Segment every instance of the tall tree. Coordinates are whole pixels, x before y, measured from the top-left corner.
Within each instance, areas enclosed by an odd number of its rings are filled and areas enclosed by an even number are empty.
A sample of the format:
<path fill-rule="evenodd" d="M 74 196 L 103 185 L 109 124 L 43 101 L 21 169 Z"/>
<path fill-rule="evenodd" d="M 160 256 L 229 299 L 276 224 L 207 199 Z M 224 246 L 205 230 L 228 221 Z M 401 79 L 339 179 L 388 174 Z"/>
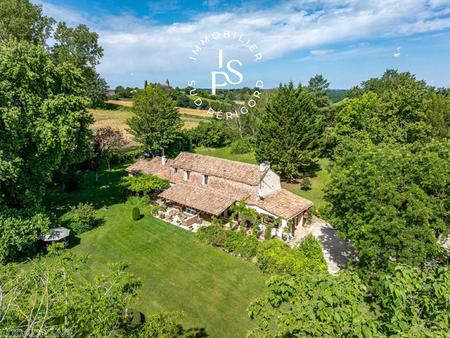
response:
<path fill-rule="evenodd" d="M 258 161 L 269 161 L 276 172 L 286 179 L 291 180 L 298 177 L 303 173 L 313 171 L 316 165 L 315 158 L 321 145 L 321 137 L 323 130 L 323 121 L 309 91 L 300 86 L 296 87 L 291 83 L 287 85 L 281 85 L 269 103 L 266 110 L 262 116 L 256 134 L 256 157 Z"/>
<path fill-rule="evenodd" d="M 329 83 L 323 75 L 317 74 L 309 80 L 307 88 L 311 91 L 314 100 L 318 108 L 324 108 L 330 105 L 331 101 L 327 93 L 329 87 Z"/>
<path fill-rule="evenodd" d="M 450 108 L 448 99 L 440 92 L 428 87 L 425 82 L 416 80 L 415 76 L 407 72 L 401 73 L 394 70 L 387 70 L 381 78 L 374 78 L 364 82 L 359 86 L 352 89 L 348 95 L 349 99 L 345 100 L 338 105 L 342 108 L 336 115 L 336 123 L 338 128 L 344 124 L 353 126 L 356 131 L 363 131 L 376 144 L 384 142 L 399 143 L 427 142 L 434 137 L 444 138 L 449 135 L 450 115 Z M 353 111 L 354 106 L 369 110 L 364 113 L 362 120 L 357 111 Z M 339 129 L 335 133 L 340 134 Z"/>
<path fill-rule="evenodd" d="M 45 44 L 47 39 L 50 37 L 53 24 L 55 23 L 55 19 L 45 16 L 42 12 L 42 6 L 40 5 L 30 3 L 28 0 L 2 0 L 0 3 L 0 42 L 4 42 L 9 39 L 16 39 L 20 41 L 27 41 L 36 44 Z"/>
<path fill-rule="evenodd" d="M 110 168 L 110 160 L 114 153 L 122 148 L 127 143 L 123 136 L 123 133 L 119 130 L 115 130 L 109 127 L 98 129 L 95 134 L 93 144 L 94 152 L 99 162 L 102 159 L 106 160 L 109 170 Z"/>
<path fill-rule="evenodd" d="M 90 98 L 92 107 L 100 106 L 106 98 L 106 94 L 107 86 L 105 80 L 101 78 L 95 69 L 103 55 L 103 49 L 98 43 L 98 33 L 90 31 L 86 25 L 82 24 L 74 28 L 70 27 L 64 22 L 59 22 L 54 34 L 55 43 L 51 48 L 51 53 L 53 57 L 58 64 L 69 62 L 81 70 L 84 80 L 85 95 Z"/>
<path fill-rule="evenodd" d="M 91 132 L 88 127 L 94 120 L 86 110 L 87 101 L 82 95 L 82 78 L 77 70 L 67 64 L 55 66 L 43 46 L 37 46 L 24 42 L 11 42 L 0 44 L 0 212 L 2 216 L 0 220 L 0 245 L 3 251 L 0 255 L 0 260 L 11 259 L 33 247 L 42 231 L 50 224 L 39 209 L 46 187 L 56 169 L 63 170 L 70 165 L 84 161 L 91 153 Z"/>
<path fill-rule="evenodd" d="M 167 91 L 155 85 L 148 85 L 145 89 L 137 92 L 134 99 L 134 114 L 127 122 L 130 128 L 130 132 L 135 136 L 136 140 L 145 146 L 148 151 L 154 152 L 158 152 L 162 150 L 167 150 L 175 143 L 179 140 L 182 123 L 175 102 L 172 100 Z"/>
<path fill-rule="evenodd" d="M 360 139 L 346 139 L 338 149 L 335 162 L 332 167 L 331 181 L 327 187 L 325 197 L 330 204 L 327 214 L 329 220 L 347 239 L 351 240 L 357 251 L 361 265 L 369 269 L 385 268 L 391 261 L 414 265 L 419 265 L 442 256 L 442 250 L 438 244 L 437 237 L 441 234 L 448 234 L 450 229 L 448 222 L 450 154 L 450 145 L 448 141 L 432 143 L 415 147 L 384 144 L 374 145 L 369 141 L 364 142 Z"/>

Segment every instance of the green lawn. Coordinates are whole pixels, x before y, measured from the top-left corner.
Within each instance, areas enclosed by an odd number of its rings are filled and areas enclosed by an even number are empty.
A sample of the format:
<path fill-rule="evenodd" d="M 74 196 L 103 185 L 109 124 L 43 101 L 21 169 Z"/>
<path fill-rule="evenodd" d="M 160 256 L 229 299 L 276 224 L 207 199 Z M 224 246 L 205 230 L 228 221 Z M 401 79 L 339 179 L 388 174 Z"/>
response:
<path fill-rule="evenodd" d="M 329 159 L 320 159 L 319 162 L 321 168 L 316 174 L 317 176 L 310 178 L 311 182 L 311 190 L 305 191 L 300 189 L 300 184 L 296 183 L 289 183 L 283 182 L 282 185 L 284 188 L 294 193 L 313 201 L 316 208 L 322 208 L 326 203 L 324 199 L 324 192 L 323 190 L 330 179 L 330 175 L 327 169 L 329 163 Z"/>
<path fill-rule="evenodd" d="M 311 190 L 305 191 L 301 190 L 299 183 L 289 183 L 283 182 L 282 186 L 286 189 L 296 194 L 306 198 L 314 202 L 314 203 L 317 208 L 321 208 L 325 205 L 323 189 L 330 179 L 329 173 L 326 169 L 329 162 L 329 159 L 320 159 L 319 162 L 321 169 L 317 172 L 316 176 L 311 178 L 312 187 Z M 214 148 L 199 147 L 195 149 L 196 153 L 232 160 L 255 164 L 257 163 L 254 153 L 236 154 L 232 154 L 230 147 Z"/>
<path fill-rule="evenodd" d="M 62 213 L 68 205 L 80 202 L 93 202 L 98 209 L 98 214 L 104 217 L 104 224 L 99 227 L 80 236 L 80 243 L 71 249 L 75 252 L 92 256 L 81 275 L 87 279 L 105 270 L 107 262 L 123 261 L 129 264 L 129 270 L 142 280 L 138 302 L 133 306 L 147 314 L 159 310 L 180 310 L 185 312 L 184 324 L 188 327 L 205 328 L 210 337 L 244 337 L 247 330 L 253 326 L 246 313 L 246 309 L 250 302 L 264 291 L 265 277 L 256 266 L 197 241 L 193 234 L 154 218 L 143 208 L 144 218 L 136 222 L 131 220 L 131 211 L 134 201 L 125 201 L 117 188 L 118 181 L 123 174 L 123 170 L 118 169 L 104 172 L 100 175 L 100 183 L 96 185 L 93 172 L 85 174 L 80 192 L 72 193 L 63 193 L 59 191 L 53 191 L 51 201 L 52 209 Z"/>

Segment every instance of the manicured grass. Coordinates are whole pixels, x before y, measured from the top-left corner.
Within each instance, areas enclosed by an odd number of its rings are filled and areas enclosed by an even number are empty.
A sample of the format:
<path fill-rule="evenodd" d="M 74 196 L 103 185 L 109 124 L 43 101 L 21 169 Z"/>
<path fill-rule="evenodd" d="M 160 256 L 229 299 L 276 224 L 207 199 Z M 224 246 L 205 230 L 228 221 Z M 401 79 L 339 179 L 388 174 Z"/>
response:
<path fill-rule="evenodd" d="M 329 181 L 330 177 L 327 168 L 329 161 L 328 159 L 320 159 L 319 162 L 321 169 L 317 172 L 315 177 L 310 178 L 311 182 L 311 190 L 305 191 L 300 189 L 300 183 L 292 183 L 282 182 L 282 187 L 294 193 L 310 200 L 314 203 L 316 208 L 321 208 L 325 205 L 323 189 Z M 237 161 L 254 164 L 257 163 L 254 153 L 236 154 L 232 154 L 230 147 L 214 148 L 199 147 L 195 149 L 195 152 L 203 155 L 207 155 Z"/>
<path fill-rule="evenodd" d="M 95 184 L 94 173 L 90 172 L 84 175 L 83 183 L 80 191 L 73 193 L 53 191 L 51 201 L 52 208 L 61 212 L 67 204 L 74 204 L 80 202 L 93 202 L 98 209 L 98 214 L 104 218 L 103 225 L 80 236 L 80 243 L 69 250 L 81 254 L 87 254 L 91 256 L 81 274 L 83 278 L 90 279 L 93 275 L 103 272 L 109 262 L 123 261 L 129 264 L 129 270 L 141 279 L 142 285 L 139 291 L 139 298 L 134 307 L 147 314 L 160 310 L 184 311 L 185 315 L 184 324 L 188 327 L 205 328 L 210 337 L 243 337 L 252 324 L 245 310 L 252 300 L 263 293 L 266 278 L 255 265 L 197 241 L 193 234 L 150 216 L 149 207 L 141 207 L 141 211 L 145 216 L 139 221 L 131 221 L 131 211 L 136 199 L 125 201 L 117 186 L 120 178 L 124 173 L 122 169 L 102 172 L 99 184 Z"/>
<path fill-rule="evenodd" d="M 317 176 L 310 178 L 311 182 L 311 189 L 306 191 L 300 189 L 300 184 L 296 183 L 289 183 L 283 182 L 282 185 L 284 188 L 294 193 L 313 201 L 315 207 L 320 209 L 324 207 L 326 203 L 324 199 L 324 189 L 326 185 L 330 179 L 330 175 L 327 169 L 329 163 L 329 159 L 320 159 L 319 162 L 321 168 L 316 174 Z"/>

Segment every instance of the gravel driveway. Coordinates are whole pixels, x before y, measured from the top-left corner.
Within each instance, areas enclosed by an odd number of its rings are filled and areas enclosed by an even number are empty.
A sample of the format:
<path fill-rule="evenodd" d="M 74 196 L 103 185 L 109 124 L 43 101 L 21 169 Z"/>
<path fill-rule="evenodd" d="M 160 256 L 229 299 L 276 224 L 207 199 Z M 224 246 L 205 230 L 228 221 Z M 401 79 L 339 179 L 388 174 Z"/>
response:
<path fill-rule="evenodd" d="M 334 228 L 329 224 L 323 220 L 313 216 L 312 223 L 306 227 L 300 227 L 296 230 L 294 238 L 288 245 L 297 246 L 301 240 L 303 238 L 310 233 L 318 240 L 322 243 L 324 257 L 328 267 L 328 271 L 333 274 L 337 273 L 342 268 L 346 268 L 350 260 L 356 259 L 356 256 L 350 243 L 338 237 Z"/>

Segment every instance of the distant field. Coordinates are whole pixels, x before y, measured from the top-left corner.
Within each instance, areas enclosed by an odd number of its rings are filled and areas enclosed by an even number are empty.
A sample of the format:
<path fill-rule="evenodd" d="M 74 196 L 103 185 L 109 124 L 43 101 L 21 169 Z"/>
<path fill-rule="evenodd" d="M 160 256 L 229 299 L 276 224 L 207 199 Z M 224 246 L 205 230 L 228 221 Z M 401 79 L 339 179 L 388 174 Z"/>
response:
<path fill-rule="evenodd" d="M 129 100 L 109 100 L 106 102 L 114 104 L 121 106 L 132 107 L 133 105 L 133 101 Z"/>
<path fill-rule="evenodd" d="M 131 111 L 117 110 L 91 109 L 90 111 L 93 115 L 95 119 L 92 129 L 95 130 L 105 127 L 110 127 L 121 130 L 124 134 L 125 138 L 130 142 L 133 143 L 133 137 L 126 130 L 128 127 L 125 121 L 134 114 Z M 183 124 L 184 124 L 183 129 L 190 129 L 194 128 L 198 125 L 201 120 L 194 117 L 186 116 L 182 116 Z"/>
<path fill-rule="evenodd" d="M 179 110 L 180 114 L 195 117 L 208 118 L 212 115 L 208 115 L 206 110 L 195 109 L 189 108 L 180 107 Z M 129 107 L 127 108 L 133 107 L 133 101 L 131 100 L 109 100 L 106 102 L 116 105 L 120 106 Z"/>
<path fill-rule="evenodd" d="M 207 114 L 207 110 L 203 110 L 188 108 L 180 107 L 179 110 L 180 114 L 185 115 L 196 116 L 204 118 L 208 118 L 212 116 Z"/>

